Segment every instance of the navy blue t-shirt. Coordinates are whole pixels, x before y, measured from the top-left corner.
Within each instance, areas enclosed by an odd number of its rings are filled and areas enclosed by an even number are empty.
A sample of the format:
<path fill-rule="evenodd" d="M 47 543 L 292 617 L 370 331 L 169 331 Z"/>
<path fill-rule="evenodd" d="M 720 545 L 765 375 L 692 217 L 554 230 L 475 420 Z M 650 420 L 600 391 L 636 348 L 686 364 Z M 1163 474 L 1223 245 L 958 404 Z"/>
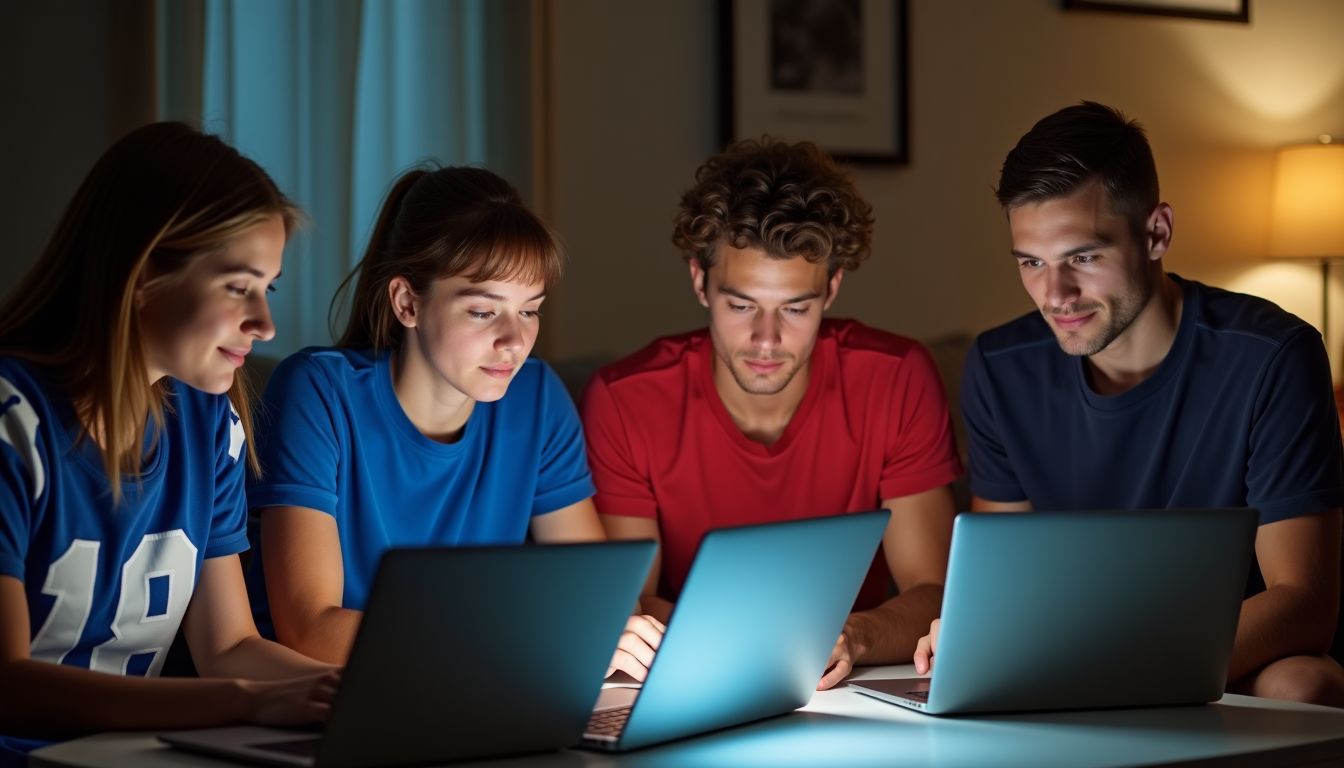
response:
<path fill-rule="evenodd" d="M 1035 510 L 1056 510 L 1250 506 L 1259 509 L 1261 524 L 1344 506 L 1339 419 L 1333 401 L 1329 363 L 1318 331 L 1268 301 L 1207 286 L 1171 275 L 1184 291 L 1183 309 L 1173 346 L 1155 373 L 1136 387 L 1115 396 L 1099 396 L 1088 385 L 1083 358 L 1063 353 L 1046 321 L 1035 312 L 980 335 L 967 358 L 961 401 L 969 436 L 971 490 L 977 497 L 999 502 L 1030 501 Z"/>

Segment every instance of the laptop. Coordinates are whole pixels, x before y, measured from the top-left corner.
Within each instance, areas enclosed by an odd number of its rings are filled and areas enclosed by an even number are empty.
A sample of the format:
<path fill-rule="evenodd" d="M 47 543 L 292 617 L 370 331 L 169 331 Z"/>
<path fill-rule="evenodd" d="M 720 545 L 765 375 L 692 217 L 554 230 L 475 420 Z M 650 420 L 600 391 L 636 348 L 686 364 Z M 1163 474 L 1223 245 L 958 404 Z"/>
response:
<path fill-rule="evenodd" d="M 824 670 L 888 523 L 889 511 L 877 511 L 714 530 L 704 537 L 642 688 L 606 688 L 601 694 L 581 746 L 600 751 L 624 751 L 790 712 L 808 702 Z"/>
<path fill-rule="evenodd" d="M 1259 514 L 1251 508 L 1222 509 L 962 514 L 956 518 L 933 673 L 930 678 L 851 681 L 851 687 L 863 694 L 934 715 L 1200 704 L 1222 697 L 1252 553 Z"/>
<path fill-rule="evenodd" d="M 656 546 L 651 540 L 581 544 L 390 550 L 381 560 L 362 621 L 326 725 L 320 732 L 247 726 L 161 733 L 159 739 L 182 749 L 272 765 L 344 768 L 448 761 L 556 749 L 579 741 L 618 641 L 651 566 Z"/>

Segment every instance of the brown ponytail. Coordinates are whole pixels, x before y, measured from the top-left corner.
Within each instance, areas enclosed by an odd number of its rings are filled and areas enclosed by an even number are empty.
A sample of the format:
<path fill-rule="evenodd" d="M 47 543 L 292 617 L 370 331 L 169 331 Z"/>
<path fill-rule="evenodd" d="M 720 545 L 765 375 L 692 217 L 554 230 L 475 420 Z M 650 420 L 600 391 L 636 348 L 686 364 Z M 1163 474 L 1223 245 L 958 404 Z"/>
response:
<path fill-rule="evenodd" d="M 392 342 L 379 331 L 392 327 L 393 321 L 392 310 L 386 287 L 388 282 L 378 279 L 385 269 L 380 268 L 380 262 L 385 262 L 394 221 L 408 192 L 428 171 L 416 168 L 404 174 L 396 180 L 384 200 L 379 212 L 373 232 L 360 263 L 346 276 L 338 287 L 328 312 L 328 323 L 334 330 L 337 310 L 344 305 L 352 283 L 354 286 L 353 305 L 346 328 L 337 345 L 349 348 L 386 347 Z"/>

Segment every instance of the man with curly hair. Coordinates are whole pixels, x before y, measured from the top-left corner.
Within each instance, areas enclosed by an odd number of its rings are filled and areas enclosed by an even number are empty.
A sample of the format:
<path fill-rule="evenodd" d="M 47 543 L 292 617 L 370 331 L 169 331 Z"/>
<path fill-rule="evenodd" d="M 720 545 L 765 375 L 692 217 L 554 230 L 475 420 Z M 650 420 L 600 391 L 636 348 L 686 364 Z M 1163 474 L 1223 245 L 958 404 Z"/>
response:
<path fill-rule="evenodd" d="M 1344 669 L 1327 654 L 1336 625 L 1340 587 L 1341 508 L 1344 504 L 1341 441 L 1325 348 L 1316 329 L 1264 299 L 1213 288 L 1165 271 L 1163 263 L 1173 236 L 1172 206 L 1161 201 L 1154 159 L 1142 127 L 1106 105 L 1086 101 L 1046 116 L 1022 137 L 1003 163 L 997 194 L 1006 215 L 1020 278 L 1037 310 L 980 335 L 967 358 L 961 404 L 969 435 L 972 510 L 985 512 L 1202 507 L 1254 507 L 1260 512 L 1255 554 L 1230 660 L 1229 691 L 1259 696 L 1344 706 Z M 916 670 L 927 671 L 937 639 L 936 624 L 916 655 Z M 1135 567 L 1142 567 L 1143 552 L 1134 552 Z"/>
<path fill-rule="evenodd" d="M 854 665 L 909 662 L 918 639 L 939 610 L 954 508 L 950 484 L 961 472 L 943 388 L 929 353 L 914 341 L 846 320 L 822 319 L 846 275 L 868 257 L 873 218 L 850 178 L 814 144 L 742 141 L 706 161 L 682 199 L 673 238 L 688 264 L 693 293 L 708 310 L 709 328 L 654 341 L 643 350 L 599 371 L 584 394 L 582 410 L 599 511 L 612 538 L 653 538 L 661 548 L 640 603 L 651 619 L 633 619 L 629 631 L 647 641 L 618 666 L 640 677 L 650 661 L 702 535 L 717 527 L 850 513 L 884 507 L 893 512 L 883 542 L 818 687 L 827 689 L 842 680 Z M 892 578 L 899 593 L 889 598 Z"/>

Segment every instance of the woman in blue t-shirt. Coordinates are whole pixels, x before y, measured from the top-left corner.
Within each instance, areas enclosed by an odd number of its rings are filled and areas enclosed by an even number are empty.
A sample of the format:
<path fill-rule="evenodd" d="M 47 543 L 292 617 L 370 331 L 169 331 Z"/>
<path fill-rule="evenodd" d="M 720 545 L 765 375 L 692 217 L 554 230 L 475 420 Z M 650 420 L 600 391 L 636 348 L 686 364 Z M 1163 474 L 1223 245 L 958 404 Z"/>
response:
<path fill-rule="evenodd" d="M 135 129 L 106 152 L 80 186 L 42 255 L 0 308 L 0 735 L 0 764 L 23 764 L 27 752 L 47 740 L 103 730 L 203 727 L 242 721 L 295 725 L 324 719 L 336 682 L 330 668 L 258 636 L 249 609 L 237 553 L 246 549 L 244 479 L 249 415 L 245 381 L 235 374 L 254 343 L 274 335 L 265 294 L 280 271 L 282 247 L 299 213 L 258 166 L 218 139 L 174 122 Z M 180 625 L 202 679 L 154 679 Z"/>
<path fill-rule="evenodd" d="M 249 503 L 259 519 L 259 557 L 249 575 L 259 624 L 282 642 L 312 657 L 342 664 L 349 653 L 380 556 L 392 546 L 520 545 L 528 536 L 541 543 L 605 539 L 591 499 L 593 492 L 577 410 L 551 368 L 529 356 L 538 335 L 540 304 L 561 273 L 561 256 L 550 230 L 524 206 L 515 190 L 495 174 L 476 167 L 410 171 L 396 181 L 383 205 L 362 262 L 337 293 L 336 308 L 353 280 L 354 294 L 348 324 L 336 348 L 307 348 L 278 366 L 267 388 L 258 444 L 265 477 L 249 487 Z M 632 655 L 650 658 L 661 627 L 642 617 L 634 618 L 612 666 L 623 669 Z"/>

